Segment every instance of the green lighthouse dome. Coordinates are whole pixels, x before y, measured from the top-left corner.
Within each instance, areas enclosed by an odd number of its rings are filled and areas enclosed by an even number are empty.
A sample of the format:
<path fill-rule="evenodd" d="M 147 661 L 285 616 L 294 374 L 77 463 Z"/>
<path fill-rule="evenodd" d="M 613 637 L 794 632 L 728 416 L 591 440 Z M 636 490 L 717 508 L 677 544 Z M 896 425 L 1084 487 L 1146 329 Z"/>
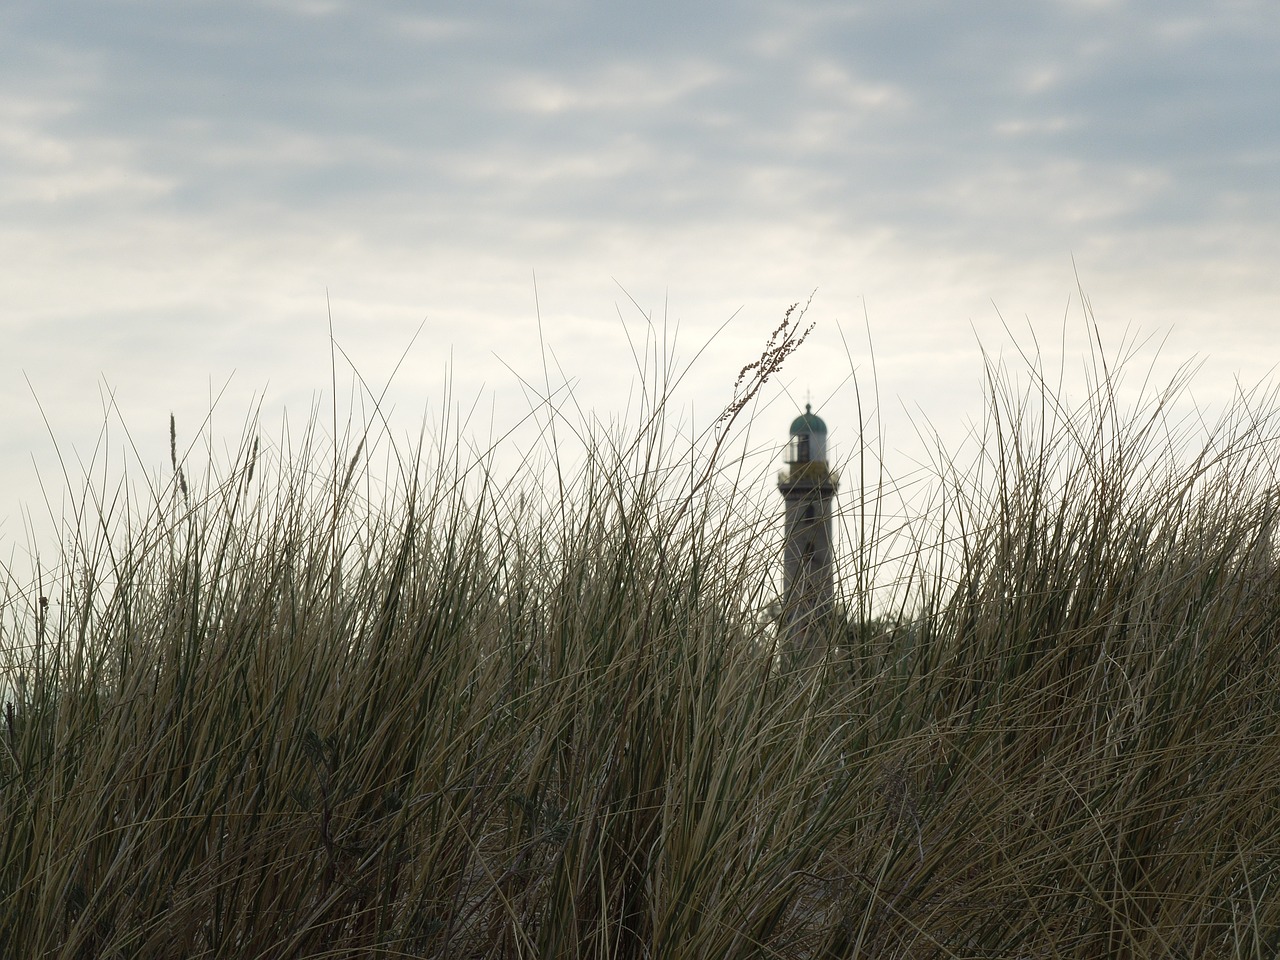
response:
<path fill-rule="evenodd" d="M 791 425 L 786 462 L 794 465 L 821 462 L 824 470 L 828 455 L 827 446 L 827 427 L 821 418 L 812 412 L 811 405 L 806 404 L 805 413 L 796 418 Z"/>
<path fill-rule="evenodd" d="M 790 429 L 790 434 L 794 436 L 798 435 L 827 434 L 828 430 L 824 421 L 818 415 L 811 413 L 811 404 L 806 404 L 805 413 L 797 417 L 792 423 Z"/>

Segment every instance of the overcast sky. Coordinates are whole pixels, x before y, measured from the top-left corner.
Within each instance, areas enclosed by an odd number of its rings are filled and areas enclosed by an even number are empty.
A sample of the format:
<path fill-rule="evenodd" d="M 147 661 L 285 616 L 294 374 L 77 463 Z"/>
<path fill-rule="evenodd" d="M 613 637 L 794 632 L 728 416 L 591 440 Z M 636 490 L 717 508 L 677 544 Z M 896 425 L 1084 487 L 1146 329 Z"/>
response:
<path fill-rule="evenodd" d="M 337 339 L 371 382 L 383 382 L 420 324 L 426 323 L 390 395 L 402 414 L 439 404 L 452 357 L 455 397 L 476 397 L 501 420 L 525 409 L 516 374 L 541 379 L 537 319 L 583 404 L 605 416 L 623 410 L 634 368 L 623 328 L 648 312 L 678 324 L 683 360 L 733 316 L 695 369 L 682 400 L 710 417 L 730 400 L 736 371 L 755 356 L 787 306 L 813 292 L 813 340 L 789 362 L 756 429 L 779 440 L 807 391 L 847 450 L 854 400 L 847 376 L 869 376 L 869 328 L 894 447 L 915 445 L 895 410 L 914 410 L 951 437 L 981 410 L 979 343 L 1009 352 L 1000 317 L 1057 351 L 1065 316 L 1069 362 L 1082 352 L 1077 275 L 1109 347 L 1136 333 L 1163 339 L 1169 364 L 1204 357 L 1196 397 L 1209 404 L 1267 376 L 1276 359 L 1280 281 L 1280 14 L 1272 0 L 973 0 L 654 2 L 405 3 L 386 0 L 10 0 L 0 7 L 0 492 L 0 542 L 23 538 L 15 503 L 35 495 L 33 455 L 43 474 L 54 463 L 37 398 L 60 444 L 88 456 L 102 418 L 102 391 L 112 391 L 150 469 L 165 467 L 169 411 L 190 431 L 230 377 L 218 421 L 233 442 L 251 400 L 263 397 L 264 420 L 305 416 L 329 384 L 328 309 Z"/>

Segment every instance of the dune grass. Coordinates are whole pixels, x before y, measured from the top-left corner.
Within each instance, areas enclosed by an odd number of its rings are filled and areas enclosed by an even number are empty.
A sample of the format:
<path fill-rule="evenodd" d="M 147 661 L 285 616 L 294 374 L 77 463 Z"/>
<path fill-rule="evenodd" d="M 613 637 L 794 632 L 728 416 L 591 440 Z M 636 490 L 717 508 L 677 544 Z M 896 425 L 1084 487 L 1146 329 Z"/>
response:
<path fill-rule="evenodd" d="M 1192 451 L 1168 414 L 1181 383 L 1122 407 L 1118 371 L 1103 367 L 1083 402 L 1070 407 L 1030 365 L 1031 388 L 993 363 L 981 451 L 970 467 L 942 459 L 890 611 L 833 624 L 822 662 L 792 665 L 767 618 L 780 554 L 779 505 L 753 503 L 724 433 L 801 333 L 791 325 L 740 384 L 726 420 L 693 442 L 671 429 L 661 388 L 626 429 L 565 420 L 565 407 L 534 412 L 585 440 L 583 461 L 527 467 L 499 483 L 491 456 L 445 440 L 394 455 L 381 487 L 368 467 L 374 428 L 342 447 L 315 429 L 293 443 L 247 440 L 229 466 L 194 480 L 176 453 L 166 488 L 85 493 L 56 577 L 30 586 L 10 570 L 0 626 L 11 682 L 0 735 L 0 955 L 12 957 L 629 957 L 1274 957 L 1280 949 L 1280 580 L 1274 559 L 1276 413 L 1266 397 L 1244 398 Z M 863 554 L 845 560 L 851 583 L 874 577 L 874 497 L 858 495 L 847 469 L 841 497 Z"/>

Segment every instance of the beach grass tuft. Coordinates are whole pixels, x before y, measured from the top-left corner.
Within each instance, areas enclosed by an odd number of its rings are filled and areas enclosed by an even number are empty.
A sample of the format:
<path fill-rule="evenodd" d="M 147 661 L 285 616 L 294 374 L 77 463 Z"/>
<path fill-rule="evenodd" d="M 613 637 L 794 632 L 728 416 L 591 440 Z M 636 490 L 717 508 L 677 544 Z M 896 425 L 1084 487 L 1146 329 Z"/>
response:
<path fill-rule="evenodd" d="M 583 440 L 574 462 L 526 464 L 499 482 L 496 454 L 454 441 L 394 451 L 384 475 L 370 472 L 378 417 L 343 446 L 313 423 L 300 439 L 264 442 L 255 427 L 223 469 L 186 469 L 172 417 L 170 486 L 117 495 L 89 490 L 60 564 L 39 583 L 7 569 L 0 633 L 9 678 L 0 737 L 0 955 L 15 957 L 435 958 L 1274 957 L 1280 949 L 1280 579 L 1276 564 L 1275 408 L 1249 396 L 1199 435 L 1169 418 L 1184 381 L 1122 404 L 1121 371 L 1101 364 L 1083 401 L 1074 406 L 1029 365 L 1028 384 L 991 362 L 987 410 L 972 463 L 940 458 L 887 610 L 850 595 L 819 662 L 790 666 L 767 611 L 776 594 L 781 524 L 736 473 L 723 433 L 753 408 L 740 388 L 711 432 L 691 441 L 668 427 L 660 390 L 632 429 L 567 421 L 567 403 L 533 411 Z M 790 310 L 758 365 L 748 365 L 738 387 L 756 391 L 806 333 Z M 843 489 L 863 572 L 879 554 L 864 497 Z"/>

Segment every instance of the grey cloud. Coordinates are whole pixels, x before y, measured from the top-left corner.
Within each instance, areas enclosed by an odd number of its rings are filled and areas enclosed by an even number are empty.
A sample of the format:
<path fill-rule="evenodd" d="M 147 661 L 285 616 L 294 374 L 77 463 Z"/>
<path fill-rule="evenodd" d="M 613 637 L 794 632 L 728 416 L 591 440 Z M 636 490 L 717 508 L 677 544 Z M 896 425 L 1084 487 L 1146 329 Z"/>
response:
<path fill-rule="evenodd" d="M 443 8 L 437 19 L 414 19 L 394 4 L 57 4 L 27 16 L 23 30 L 98 65 L 92 88 L 81 87 L 78 113 L 57 126 L 69 135 L 127 138 L 134 143 L 140 182 L 175 183 L 171 203 L 211 208 L 230 202 L 321 203 L 359 196 L 414 195 L 457 209 L 502 202 L 513 211 L 599 218 L 690 215 L 718 206 L 777 208 L 758 185 L 794 181 L 780 202 L 814 202 L 878 222 L 946 225 L 955 210 L 936 199 L 989 183 L 988 214 L 998 218 L 1026 214 L 1026 192 L 1007 210 L 991 173 L 1009 169 L 1020 180 L 1083 166 L 1106 191 L 1153 170 L 1165 185 L 1123 207 L 1084 199 L 1083 207 L 1105 210 L 1122 226 L 1136 216 L 1201 216 L 1253 171 L 1255 189 L 1268 189 L 1265 164 L 1241 165 L 1240 156 L 1266 156 L 1277 140 L 1272 47 L 1244 16 L 1191 20 L 1168 6 L 912 3 L 831 7 L 770 3 L 619 8 L 587 3 Z M 1046 190 L 1089 189 L 1088 174 Z"/>
<path fill-rule="evenodd" d="M 91 0 L 12 0 L 0 15 L 0 207 L 10 248 L 74 273 L 84 285 L 117 283 L 111 317 L 128 318 L 132 297 L 157 296 L 163 303 L 136 307 L 138 329 L 202 296 L 200 316 L 213 323 L 217 285 L 244 284 L 223 313 L 246 311 L 256 293 L 283 317 L 302 316 L 301 299 L 348 262 L 363 276 L 382 267 L 410 300 L 423 263 L 474 263 L 526 285 L 531 266 L 586 264 L 606 279 L 617 268 L 701 271 L 767 294 L 795 283 L 791 296 L 861 269 L 881 250 L 893 251 L 895 277 L 981 268 L 1027 272 L 1095 254 L 1109 269 L 1178 258 L 1216 238 L 1213 256 L 1257 274 L 1280 208 L 1277 22 L 1264 4 L 1217 2 L 797 2 L 602 4 L 584 0 L 494 4 L 434 3 L 429 11 L 389 0 L 160 3 Z M 9 280 L 8 310 L 45 315 L 33 287 Z M 285 291 L 272 286 L 288 270 L 305 275 Z M 154 261 L 153 270 L 124 270 L 118 261 Z M 938 301 L 962 286 L 948 278 Z"/>

